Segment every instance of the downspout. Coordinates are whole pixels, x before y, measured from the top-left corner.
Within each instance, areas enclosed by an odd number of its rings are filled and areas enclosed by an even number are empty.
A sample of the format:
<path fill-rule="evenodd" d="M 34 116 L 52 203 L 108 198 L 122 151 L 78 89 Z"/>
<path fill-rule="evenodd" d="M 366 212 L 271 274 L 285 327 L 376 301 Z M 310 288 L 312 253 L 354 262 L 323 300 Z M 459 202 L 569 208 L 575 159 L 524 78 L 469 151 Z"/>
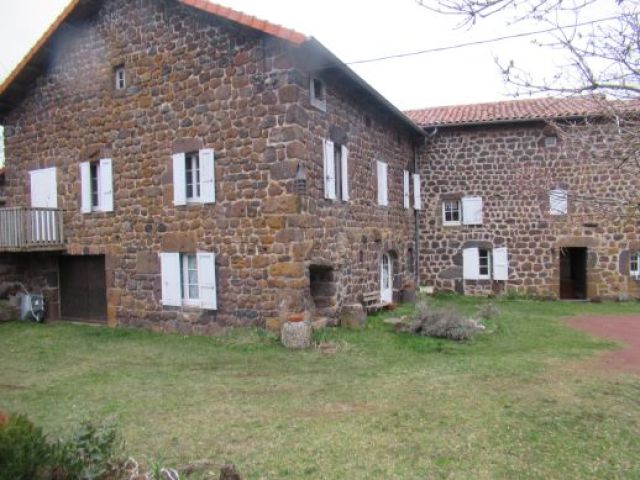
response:
<path fill-rule="evenodd" d="M 419 289 L 420 283 L 420 210 L 414 209 L 414 224 L 415 228 L 414 237 L 414 273 L 416 288 Z M 413 146 L 413 169 L 415 174 L 421 174 L 418 159 L 418 148 L 421 147 L 426 149 L 427 145 L 431 139 L 433 139 L 438 132 L 438 127 L 433 127 L 430 132 L 425 128 L 427 135 L 420 147 L 416 142 Z M 426 179 L 423 179 L 422 186 L 424 192 L 427 184 Z M 422 205 L 426 205 L 425 201 Z"/>

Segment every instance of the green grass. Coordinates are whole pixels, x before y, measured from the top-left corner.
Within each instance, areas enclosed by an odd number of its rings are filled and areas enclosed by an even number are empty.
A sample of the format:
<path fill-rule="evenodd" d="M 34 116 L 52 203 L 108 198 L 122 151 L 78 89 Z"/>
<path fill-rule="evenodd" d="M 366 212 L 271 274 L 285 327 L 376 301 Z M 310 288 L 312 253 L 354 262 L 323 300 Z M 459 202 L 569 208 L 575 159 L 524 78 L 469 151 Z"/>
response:
<path fill-rule="evenodd" d="M 577 314 L 626 314 L 640 312 L 636 302 L 616 305 L 521 301 L 496 301 L 501 313 L 475 341 L 461 344 L 394 333 L 381 317 L 409 313 L 411 306 L 371 318 L 367 330 L 356 332 L 328 329 L 317 335 L 316 341 L 336 342 L 338 353 L 292 352 L 281 348 L 273 335 L 254 330 L 239 330 L 221 338 L 185 337 L 131 330 L 62 324 L 55 325 L 9 324 L 0 326 L 0 410 L 25 413 L 52 435 L 60 435 L 74 428 L 81 419 L 117 416 L 130 455 L 149 464 L 160 458 L 172 465 L 203 459 L 234 462 L 246 478 L 293 479 L 347 479 L 640 478 L 640 383 L 637 376 L 601 374 L 583 366 L 583 360 L 617 345 L 568 329 L 560 319 Z M 472 314 L 484 300 L 442 296 L 433 303 L 454 304 Z"/>

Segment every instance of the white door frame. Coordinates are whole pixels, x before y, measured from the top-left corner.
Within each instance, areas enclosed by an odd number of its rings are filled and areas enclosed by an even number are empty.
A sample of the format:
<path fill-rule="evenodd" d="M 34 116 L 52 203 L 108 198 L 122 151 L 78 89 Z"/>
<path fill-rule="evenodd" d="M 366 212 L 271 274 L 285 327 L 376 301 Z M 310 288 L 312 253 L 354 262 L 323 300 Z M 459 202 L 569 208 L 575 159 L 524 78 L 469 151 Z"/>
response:
<path fill-rule="evenodd" d="M 393 268 L 391 256 L 387 253 L 383 253 L 380 262 L 380 297 L 381 303 L 386 304 L 392 303 L 393 299 Z"/>

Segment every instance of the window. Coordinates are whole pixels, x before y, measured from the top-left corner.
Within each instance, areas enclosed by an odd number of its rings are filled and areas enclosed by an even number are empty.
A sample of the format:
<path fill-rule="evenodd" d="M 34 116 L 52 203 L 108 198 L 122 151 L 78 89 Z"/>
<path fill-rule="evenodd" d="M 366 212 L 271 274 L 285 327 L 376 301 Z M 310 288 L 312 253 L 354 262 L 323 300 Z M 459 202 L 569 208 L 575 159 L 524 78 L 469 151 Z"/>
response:
<path fill-rule="evenodd" d="M 199 296 L 198 271 L 197 258 L 196 254 L 181 254 L 182 270 L 182 280 L 181 284 L 182 298 L 185 302 L 199 302 Z"/>
<path fill-rule="evenodd" d="M 197 253 L 161 253 L 162 305 L 181 307 L 181 306 L 196 307 L 211 310 L 217 310 L 217 297 L 215 263 L 215 254 L 207 252 Z"/>
<path fill-rule="evenodd" d="M 187 201 L 191 201 L 198 202 L 200 199 L 200 165 L 198 152 L 194 153 L 185 154 L 185 169 L 186 191 L 186 195 Z"/>
<path fill-rule="evenodd" d="M 466 280 L 485 280 L 489 279 L 505 281 L 508 280 L 508 275 L 509 265 L 507 248 L 502 247 L 493 249 L 473 247 L 463 249 L 463 278 Z"/>
<path fill-rule="evenodd" d="M 115 85 L 115 90 L 124 90 L 126 87 L 126 72 L 124 66 L 120 65 L 114 69 Z"/>
<path fill-rule="evenodd" d="M 636 278 L 640 278 L 640 252 L 631 252 L 629 260 L 629 265 L 630 275 Z"/>
<path fill-rule="evenodd" d="M 82 162 L 80 165 L 81 189 L 81 209 L 82 213 L 89 213 L 97 211 L 109 212 L 114 210 L 112 167 L 112 159 L 103 159 L 93 162 Z"/>
<path fill-rule="evenodd" d="M 479 278 L 482 279 L 490 278 L 490 251 L 487 249 L 479 249 Z"/>
<path fill-rule="evenodd" d="M 557 146 L 557 137 L 554 135 L 549 135 L 544 137 L 544 144 L 545 148 L 552 148 Z"/>
<path fill-rule="evenodd" d="M 443 225 L 461 225 L 461 200 L 444 200 L 443 203 Z"/>
<path fill-rule="evenodd" d="M 403 170 L 403 206 L 406 210 L 410 208 L 410 174 L 408 170 Z"/>
<path fill-rule="evenodd" d="M 174 205 L 179 206 L 195 203 L 202 203 L 206 204 L 215 202 L 215 158 L 213 149 L 203 149 L 196 152 L 184 153 L 178 153 L 173 155 L 173 173 Z"/>
<path fill-rule="evenodd" d="M 377 193 L 378 205 L 383 206 L 388 206 L 388 166 L 386 163 L 379 161 L 376 162 L 377 168 Z"/>
<path fill-rule="evenodd" d="M 554 189 L 549 192 L 549 206 L 551 215 L 566 215 L 568 212 L 568 193 L 566 189 Z"/>
<path fill-rule="evenodd" d="M 323 111 L 326 111 L 326 88 L 325 83 L 321 80 L 315 77 L 311 77 L 310 82 L 310 101 L 311 105 Z"/>
<path fill-rule="evenodd" d="M 329 140 L 325 140 L 324 145 L 324 180 L 325 198 L 333 200 L 338 199 L 345 201 L 350 201 L 349 188 L 349 177 L 348 166 L 349 150 L 344 146 Z"/>

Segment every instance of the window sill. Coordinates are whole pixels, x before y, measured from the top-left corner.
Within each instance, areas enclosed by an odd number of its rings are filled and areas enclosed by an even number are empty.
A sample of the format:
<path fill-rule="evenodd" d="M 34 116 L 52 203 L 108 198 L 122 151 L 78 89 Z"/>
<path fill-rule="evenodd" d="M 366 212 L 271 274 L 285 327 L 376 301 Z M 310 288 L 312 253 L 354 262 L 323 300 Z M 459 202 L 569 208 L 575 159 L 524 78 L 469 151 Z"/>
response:
<path fill-rule="evenodd" d="M 461 227 L 463 223 L 459 222 L 443 222 L 442 225 L 444 227 Z"/>
<path fill-rule="evenodd" d="M 326 113 L 327 109 L 326 100 L 320 100 L 311 98 L 310 101 L 311 106 L 325 113 Z"/>

